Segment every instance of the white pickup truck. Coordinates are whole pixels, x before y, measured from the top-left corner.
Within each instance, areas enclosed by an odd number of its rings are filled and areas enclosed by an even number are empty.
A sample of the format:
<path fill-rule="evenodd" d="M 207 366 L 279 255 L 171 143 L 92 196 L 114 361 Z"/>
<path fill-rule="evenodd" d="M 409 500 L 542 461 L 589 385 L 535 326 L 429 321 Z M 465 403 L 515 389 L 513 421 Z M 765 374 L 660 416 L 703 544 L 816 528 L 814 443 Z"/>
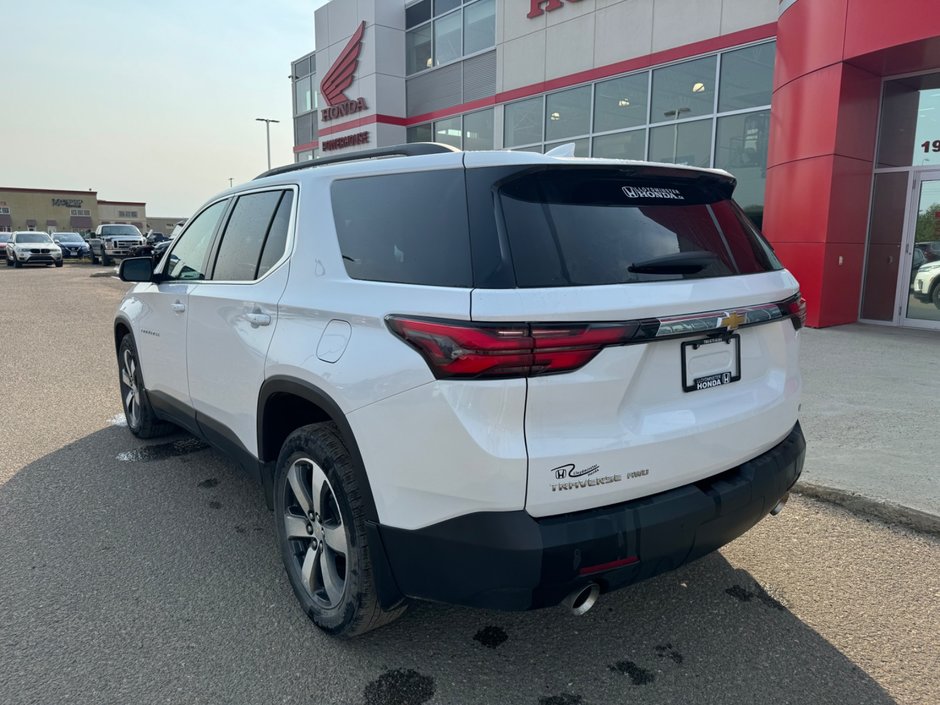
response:
<path fill-rule="evenodd" d="M 130 255 L 133 248 L 143 244 L 144 239 L 137 227 L 130 224 L 102 224 L 97 227 L 95 233 L 88 241 L 91 251 L 92 262 L 110 266 L 114 258 L 122 258 Z"/>

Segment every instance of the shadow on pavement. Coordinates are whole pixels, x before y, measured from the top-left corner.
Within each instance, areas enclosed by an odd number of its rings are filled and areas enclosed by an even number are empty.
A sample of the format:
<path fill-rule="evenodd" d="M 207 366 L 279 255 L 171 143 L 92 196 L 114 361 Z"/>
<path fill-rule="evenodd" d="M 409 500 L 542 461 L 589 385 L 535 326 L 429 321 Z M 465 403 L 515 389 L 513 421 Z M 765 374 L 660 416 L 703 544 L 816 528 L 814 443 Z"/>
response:
<path fill-rule="evenodd" d="M 255 484 L 218 454 L 183 434 L 144 445 L 122 428 L 106 428 L 29 464 L 0 489 L 0 702 L 351 703 L 373 705 L 520 703 L 558 705 L 614 703 L 894 703 L 875 681 L 718 553 L 680 570 L 601 598 L 591 613 L 578 619 L 561 608 L 514 615 L 418 603 L 397 623 L 354 641 L 333 641 L 315 629 L 295 604 L 275 547 L 272 519 Z"/>

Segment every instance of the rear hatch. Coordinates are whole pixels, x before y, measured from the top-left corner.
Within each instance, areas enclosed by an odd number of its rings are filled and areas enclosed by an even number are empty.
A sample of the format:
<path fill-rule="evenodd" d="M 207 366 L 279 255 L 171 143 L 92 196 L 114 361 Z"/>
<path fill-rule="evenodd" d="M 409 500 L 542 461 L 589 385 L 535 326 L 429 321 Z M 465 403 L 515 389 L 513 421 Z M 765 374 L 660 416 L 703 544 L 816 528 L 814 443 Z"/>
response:
<path fill-rule="evenodd" d="M 468 169 L 468 181 L 475 280 L 484 282 L 472 291 L 472 321 L 532 347 L 525 367 L 515 354 L 505 376 L 527 376 L 525 434 L 528 456 L 527 511 L 534 516 L 556 515 L 643 497 L 719 474 L 770 449 L 789 433 L 796 421 L 799 403 L 798 336 L 802 311 L 797 282 L 780 264 L 765 241 L 731 198 L 734 179 L 715 172 L 643 165 L 573 163 L 548 166 Z"/>

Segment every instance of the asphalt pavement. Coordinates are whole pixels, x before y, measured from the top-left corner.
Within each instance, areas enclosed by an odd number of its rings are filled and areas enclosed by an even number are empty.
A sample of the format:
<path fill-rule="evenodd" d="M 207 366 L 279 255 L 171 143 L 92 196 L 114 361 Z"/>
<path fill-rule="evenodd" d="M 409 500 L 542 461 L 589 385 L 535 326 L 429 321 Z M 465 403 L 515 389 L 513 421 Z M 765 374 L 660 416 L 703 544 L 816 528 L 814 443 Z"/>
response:
<path fill-rule="evenodd" d="M 593 610 L 580 619 L 559 608 L 511 614 L 418 603 L 396 623 L 353 641 L 336 641 L 320 633 L 297 607 L 276 552 L 273 522 L 256 485 L 224 457 L 183 434 L 144 443 L 122 428 L 110 320 L 126 285 L 110 277 L 107 269 L 87 264 L 44 270 L 0 270 L 3 329 L 0 344 L 5 383 L 0 394 L 0 703 L 348 703 L 358 705 L 482 704 L 581 705 L 616 703 L 939 703 L 940 691 L 940 540 L 855 516 L 840 509 L 799 497 L 723 550 L 672 573 L 602 597 Z"/>
<path fill-rule="evenodd" d="M 940 358 L 940 332 L 857 324 L 816 330 L 808 329 L 801 332 L 801 364 L 804 386 L 801 420 L 807 440 L 807 457 L 802 480 L 940 516 L 940 376 L 936 367 Z"/>

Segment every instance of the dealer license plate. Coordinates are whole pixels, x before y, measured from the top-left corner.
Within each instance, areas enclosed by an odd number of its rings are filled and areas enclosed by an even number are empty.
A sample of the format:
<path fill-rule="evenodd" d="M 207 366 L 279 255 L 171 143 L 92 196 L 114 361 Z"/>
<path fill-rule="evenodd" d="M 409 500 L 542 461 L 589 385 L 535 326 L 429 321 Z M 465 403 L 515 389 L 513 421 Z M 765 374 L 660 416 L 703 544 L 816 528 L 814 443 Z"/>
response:
<path fill-rule="evenodd" d="M 713 337 L 683 342 L 681 346 L 682 380 L 683 392 L 700 391 L 726 385 L 741 380 L 740 334 L 727 336 Z"/>

